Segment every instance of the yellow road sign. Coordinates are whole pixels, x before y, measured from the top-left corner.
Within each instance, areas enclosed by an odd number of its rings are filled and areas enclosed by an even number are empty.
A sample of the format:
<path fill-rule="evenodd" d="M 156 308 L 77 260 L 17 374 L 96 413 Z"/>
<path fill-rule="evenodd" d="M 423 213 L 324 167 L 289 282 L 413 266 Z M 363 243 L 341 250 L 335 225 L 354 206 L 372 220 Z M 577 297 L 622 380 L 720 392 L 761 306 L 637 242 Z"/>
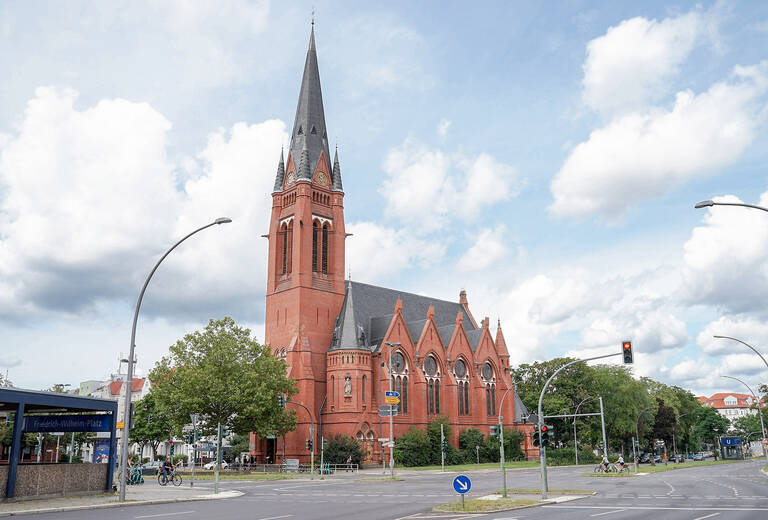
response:
<path fill-rule="evenodd" d="M 116 423 L 116 428 L 119 429 L 123 429 L 124 425 L 124 422 L 122 421 L 120 421 Z"/>
<path fill-rule="evenodd" d="M 388 404 L 399 404 L 400 402 L 400 398 L 398 397 L 391 397 L 387 396 L 386 398 L 385 396 L 385 403 Z"/>

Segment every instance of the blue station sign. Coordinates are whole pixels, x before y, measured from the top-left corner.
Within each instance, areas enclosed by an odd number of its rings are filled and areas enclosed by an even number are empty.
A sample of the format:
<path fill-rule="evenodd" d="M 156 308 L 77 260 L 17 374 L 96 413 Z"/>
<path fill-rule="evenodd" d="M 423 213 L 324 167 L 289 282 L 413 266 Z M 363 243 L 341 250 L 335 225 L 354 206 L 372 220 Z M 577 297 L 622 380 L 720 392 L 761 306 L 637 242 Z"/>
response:
<path fill-rule="evenodd" d="M 393 397 L 398 398 L 400 397 L 400 393 L 395 391 L 385 391 L 385 397 Z"/>
<path fill-rule="evenodd" d="M 454 478 L 453 483 L 453 487 L 456 492 L 460 494 L 464 494 L 468 492 L 471 488 L 471 481 L 468 476 L 463 475 L 459 475 Z"/>
<path fill-rule="evenodd" d="M 64 415 L 30 416 L 24 417 L 23 427 L 22 431 L 27 432 L 106 432 L 111 431 L 111 415 L 102 414 L 98 415 Z"/>

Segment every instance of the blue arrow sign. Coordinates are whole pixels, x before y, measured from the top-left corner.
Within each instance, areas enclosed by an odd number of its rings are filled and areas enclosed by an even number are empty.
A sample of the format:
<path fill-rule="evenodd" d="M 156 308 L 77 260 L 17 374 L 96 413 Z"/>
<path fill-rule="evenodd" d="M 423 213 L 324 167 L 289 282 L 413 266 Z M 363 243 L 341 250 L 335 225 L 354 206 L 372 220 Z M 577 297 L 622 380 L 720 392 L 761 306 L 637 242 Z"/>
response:
<path fill-rule="evenodd" d="M 400 393 L 395 391 L 385 391 L 385 396 L 388 397 L 400 397 Z"/>
<path fill-rule="evenodd" d="M 471 488 L 471 481 L 468 476 L 463 475 L 459 475 L 454 478 L 453 483 L 453 487 L 456 492 L 460 494 L 464 494 L 468 492 Z"/>

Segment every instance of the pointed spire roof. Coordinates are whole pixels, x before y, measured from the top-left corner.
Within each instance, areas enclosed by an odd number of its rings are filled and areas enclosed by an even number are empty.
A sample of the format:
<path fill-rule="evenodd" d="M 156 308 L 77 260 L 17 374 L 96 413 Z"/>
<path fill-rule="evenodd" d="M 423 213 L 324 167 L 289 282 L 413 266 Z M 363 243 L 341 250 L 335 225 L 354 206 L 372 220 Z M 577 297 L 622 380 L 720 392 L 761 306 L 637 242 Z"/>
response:
<path fill-rule="evenodd" d="M 332 189 L 335 191 L 343 191 L 340 169 L 340 165 L 338 157 L 338 147 L 336 147 L 334 158 L 332 176 Z"/>
<path fill-rule="evenodd" d="M 504 336 L 502 330 L 501 324 L 499 319 L 497 323 L 497 329 L 496 338 L 495 342 L 498 355 L 508 357 L 509 355 L 507 347 Z"/>
<path fill-rule="evenodd" d="M 330 350 L 349 349 L 358 349 L 366 346 L 366 340 L 364 330 L 356 322 L 351 282 L 348 281 L 346 293 L 342 308 L 338 318 L 334 332 L 332 345 Z"/>
<path fill-rule="evenodd" d="M 273 192 L 278 192 L 282 190 L 283 183 L 285 174 L 284 159 L 284 152 L 281 147 L 281 154 L 277 170 L 274 188 L 273 187 Z"/>
<path fill-rule="evenodd" d="M 291 140 L 290 152 L 293 157 L 294 163 L 301 165 L 301 161 L 296 159 L 306 151 L 307 163 L 304 167 L 304 172 L 297 172 L 297 178 L 310 179 L 323 153 L 325 160 L 325 170 L 330 174 L 331 168 L 326 125 L 323 104 L 314 34 L 314 24 L 313 22 L 308 47 Z"/>

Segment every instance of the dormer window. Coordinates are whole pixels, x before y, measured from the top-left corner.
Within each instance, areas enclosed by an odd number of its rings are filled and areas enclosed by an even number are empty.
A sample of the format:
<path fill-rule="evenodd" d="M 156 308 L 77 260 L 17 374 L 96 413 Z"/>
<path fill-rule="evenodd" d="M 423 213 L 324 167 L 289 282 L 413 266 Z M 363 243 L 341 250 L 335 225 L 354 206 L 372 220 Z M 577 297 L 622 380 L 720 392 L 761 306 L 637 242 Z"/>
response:
<path fill-rule="evenodd" d="M 725 398 L 724 402 L 725 406 L 737 406 L 737 400 L 734 396 L 729 396 Z"/>
<path fill-rule="evenodd" d="M 316 135 L 317 133 L 315 126 L 313 125 L 310 132 L 312 135 Z"/>
<path fill-rule="evenodd" d="M 297 130 L 297 135 L 302 135 L 304 134 L 303 129 L 303 128 L 300 124 L 298 131 Z"/>

